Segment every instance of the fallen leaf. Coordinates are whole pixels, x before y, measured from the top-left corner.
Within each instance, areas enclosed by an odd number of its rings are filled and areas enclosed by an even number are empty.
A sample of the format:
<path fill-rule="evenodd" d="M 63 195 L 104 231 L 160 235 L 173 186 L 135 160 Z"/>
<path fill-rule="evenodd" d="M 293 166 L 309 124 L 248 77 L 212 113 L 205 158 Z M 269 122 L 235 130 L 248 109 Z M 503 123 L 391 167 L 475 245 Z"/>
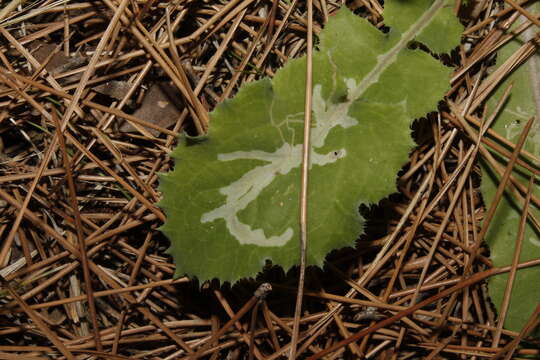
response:
<path fill-rule="evenodd" d="M 177 90 L 168 82 L 161 82 L 153 84 L 144 96 L 141 106 L 137 109 L 133 115 L 150 123 L 166 128 L 174 124 L 178 119 L 181 113 L 181 106 L 179 100 L 181 96 Z M 120 131 L 127 132 L 132 132 L 136 129 L 127 121 L 120 127 Z M 152 135 L 156 136 L 160 134 L 159 131 L 152 129 L 147 129 Z"/>

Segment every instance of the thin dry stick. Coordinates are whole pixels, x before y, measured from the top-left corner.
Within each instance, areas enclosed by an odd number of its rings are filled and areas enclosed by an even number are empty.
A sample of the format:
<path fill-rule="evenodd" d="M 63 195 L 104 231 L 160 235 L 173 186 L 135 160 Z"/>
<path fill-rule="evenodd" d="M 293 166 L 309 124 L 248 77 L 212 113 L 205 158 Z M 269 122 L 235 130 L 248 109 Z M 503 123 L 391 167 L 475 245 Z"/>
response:
<path fill-rule="evenodd" d="M 252 311 L 250 322 L 249 331 L 250 329 L 248 360 L 253 360 L 255 348 L 255 337 L 256 323 L 258 310 L 261 303 L 261 301 L 257 301 Z"/>
<path fill-rule="evenodd" d="M 534 176 L 531 175 L 528 186 L 528 190 L 519 225 L 518 238 L 517 238 L 512 261 L 512 267 L 508 277 L 502 302 L 497 326 L 497 330 L 495 333 L 492 347 L 497 348 L 500 340 L 502 329 L 507 313 L 509 307 L 513 284 L 517 273 L 517 266 L 521 253 L 521 252 L 527 219 L 528 209 L 531 199 L 532 189 L 534 182 Z"/>
<path fill-rule="evenodd" d="M 149 232 L 146 237 L 144 242 L 139 252 L 135 265 L 133 266 L 129 281 L 128 282 L 128 286 L 131 286 L 134 282 L 137 275 L 142 264 L 143 259 L 146 252 L 150 243 L 151 233 Z M 127 310 L 123 309 L 120 315 L 120 318 L 116 327 L 115 336 L 111 352 L 116 355 L 117 353 L 119 341 L 124 323 L 125 319 L 127 315 Z"/>
<path fill-rule="evenodd" d="M 518 335 L 493 357 L 492 359 L 495 360 L 499 359 L 505 354 L 504 360 L 510 360 L 513 354 L 521 340 L 528 335 L 530 331 L 534 330 L 540 323 L 540 318 L 538 317 L 540 314 L 540 304 L 538 304 L 535 310 L 531 315 L 523 328 Z"/>
<path fill-rule="evenodd" d="M 300 206 L 300 270 L 297 296 L 296 301 L 291 346 L 289 354 L 289 360 L 294 360 L 296 357 L 296 352 L 302 306 L 306 264 L 307 238 L 308 205 L 307 201 L 308 195 L 308 185 L 310 142 L 312 95 L 312 73 L 313 41 L 313 0 L 308 0 L 307 5 L 307 14 L 308 18 L 306 72 L 305 100 L 304 119 L 304 134 L 302 152 L 302 166 L 301 183 Z"/>
<path fill-rule="evenodd" d="M 266 45 L 267 47 L 272 38 L 274 28 L 275 24 L 276 15 L 279 2 L 279 0 L 273 0 L 272 6 L 271 9 L 269 16 L 270 21 L 268 27 L 267 34 Z"/>
<path fill-rule="evenodd" d="M 99 325 L 97 321 L 97 315 L 88 263 L 85 239 L 82 229 L 83 228 L 77 198 L 77 194 L 72 174 L 70 161 L 68 158 L 64 137 L 61 131 L 61 126 L 55 111 L 52 111 L 52 117 L 56 127 L 56 131 L 65 167 L 71 205 L 75 220 L 77 237 L 79 244 L 81 265 L 83 270 L 83 274 L 85 286 L 86 297 L 88 304 L 89 315 L 91 319 L 95 343 L 98 351 L 102 351 L 103 350 L 99 334 Z"/>
<path fill-rule="evenodd" d="M 71 36 L 70 37 L 69 24 L 69 15 L 67 11 L 67 2 L 64 2 L 64 11 L 63 15 L 64 23 L 64 37 L 63 41 L 64 51 L 64 55 L 68 58 L 70 54 L 69 51 L 70 45 L 69 40 Z"/>
<path fill-rule="evenodd" d="M 8 4 L 4 7 L 4 8 L 0 10 L 0 22 L 9 15 L 9 13 L 16 9 L 19 4 L 20 4 L 22 0 L 13 0 Z"/>
<path fill-rule="evenodd" d="M 540 27 L 540 21 L 526 10 L 518 4 L 511 0 L 503 0 L 507 3 L 528 19 L 537 26 Z"/>
<path fill-rule="evenodd" d="M 271 341 L 275 351 L 279 351 L 280 347 L 279 341 L 275 330 L 271 320 L 270 313 L 266 301 L 262 301 L 262 312 L 265 323 L 269 331 Z"/>

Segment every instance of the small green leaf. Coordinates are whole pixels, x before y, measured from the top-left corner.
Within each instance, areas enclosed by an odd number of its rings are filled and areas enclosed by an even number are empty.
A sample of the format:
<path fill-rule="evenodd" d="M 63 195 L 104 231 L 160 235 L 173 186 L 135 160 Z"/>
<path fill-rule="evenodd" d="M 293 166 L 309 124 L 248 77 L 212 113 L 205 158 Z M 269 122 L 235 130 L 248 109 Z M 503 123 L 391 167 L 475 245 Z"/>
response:
<path fill-rule="evenodd" d="M 491 128 L 515 144 L 529 118 L 536 115 L 536 120 L 523 148 L 538 157 L 540 153 L 540 57 L 537 52 L 506 79 L 488 101 L 489 108 L 493 110 L 509 83 L 513 83 L 512 94 Z M 510 195 L 505 193 L 501 200 L 486 236 L 491 252 L 491 258 L 495 267 L 511 265 L 518 232 L 522 206 Z M 513 287 L 509 310 L 505 322 L 505 328 L 515 331 L 521 330 L 540 301 L 540 267 L 518 270 Z M 527 221 L 520 262 L 540 258 L 540 236 L 531 223 Z M 499 182 L 499 178 L 486 162 L 481 163 L 483 174 L 481 188 L 485 203 L 488 209 L 494 198 Z M 495 306 L 500 308 L 508 277 L 508 273 L 489 279 L 489 293 Z M 526 41 L 526 37 L 536 32 L 532 27 L 523 34 L 511 41 L 498 52 L 497 63 L 501 65 Z M 512 175 L 526 186 L 531 175 L 526 169 L 516 166 Z M 531 202 L 530 207 L 535 217 L 540 219 L 540 209 Z M 538 178 L 532 194 L 540 197 L 540 188 Z M 540 8 L 537 3 L 537 10 L 529 10 L 535 14 Z"/>
<path fill-rule="evenodd" d="M 385 23 L 391 30 L 386 34 L 344 8 L 332 17 L 320 35 L 320 43 L 313 59 L 313 119 L 309 198 L 309 241 L 307 259 L 309 264 L 322 265 L 326 254 L 333 249 L 353 245 L 363 230 L 363 221 L 358 212 L 359 204 L 374 204 L 395 191 L 396 174 L 407 160 L 408 154 L 414 144 L 410 136 L 410 126 L 413 120 L 435 109 L 447 89 L 451 70 L 423 50 L 407 48 L 411 41 L 424 41 L 437 52 L 448 50 L 459 42 L 462 28 L 453 16 L 451 3 L 446 0 L 394 0 L 386 2 L 386 13 L 393 14 Z M 299 256 L 298 237 L 299 197 L 305 77 L 305 57 L 291 61 L 276 72 L 275 77 L 243 85 L 234 98 L 223 102 L 212 112 L 208 141 L 189 147 L 184 136 L 172 155 L 176 160 L 176 170 L 162 176 L 160 186 L 165 196 L 160 205 L 166 210 L 167 222 L 161 229 L 171 240 L 171 251 L 177 265 L 176 275 L 196 275 L 201 280 L 219 278 L 224 281 L 232 281 L 258 273 L 267 259 L 287 269 L 297 263 Z"/>

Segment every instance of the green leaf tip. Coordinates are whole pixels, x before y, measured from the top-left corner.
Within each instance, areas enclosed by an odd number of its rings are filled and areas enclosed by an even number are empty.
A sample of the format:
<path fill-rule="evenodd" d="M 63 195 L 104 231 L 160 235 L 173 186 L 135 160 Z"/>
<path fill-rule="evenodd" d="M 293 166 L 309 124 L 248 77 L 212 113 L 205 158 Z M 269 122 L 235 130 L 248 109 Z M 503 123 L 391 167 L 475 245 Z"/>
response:
<path fill-rule="evenodd" d="M 358 211 L 359 205 L 376 203 L 396 190 L 396 174 L 406 161 L 414 143 L 410 136 L 410 125 L 414 119 L 436 109 L 437 104 L 449 87 L 448 80 L 451 70 L 423 51 L 408 49 L 408 43 L 430 32 L 430 38 L 453 39 L 454 46 L 458 44 L 462 29 L 457 22 L 451 26 L 445 20 L 451 12 L 445 1 L 411 0 L 407 1 L 389 0 L 385 11 L 397 15 L 402 7 L 414 6 L 406 18 L 396 16 L 388 24 L 392 29 L 387 35 L 344 8 L 331 17 L 320 35 L 320 44 L 313 56 L 313 124 L 311 142 L 310 184 L 308 198 L 308 264 L 321 266 L 327 253 L 334 249 L 353 245 L 363 230 L 363 220 Z M 256 276 L 268 259 L 287 270 L 299 261 L 299 197 L 305 77 L 305 57 L 288 62 L 271 80 L 267 78 L 243 85 L 234 97 L 218 105 L 210 115 L 210 140 L 191 147 L 181 141 L 172 154 L 176 161 L 175 170 L 161 178 L 160 187 L 164 197 L 160 204 L 166 212 L 167 222 L 161 229 L 171 241 L 171 252 L 177 265 L 176 276 L 197 276 L 201 282 L 214 278 L 233 282 L 244 277 Z"/>

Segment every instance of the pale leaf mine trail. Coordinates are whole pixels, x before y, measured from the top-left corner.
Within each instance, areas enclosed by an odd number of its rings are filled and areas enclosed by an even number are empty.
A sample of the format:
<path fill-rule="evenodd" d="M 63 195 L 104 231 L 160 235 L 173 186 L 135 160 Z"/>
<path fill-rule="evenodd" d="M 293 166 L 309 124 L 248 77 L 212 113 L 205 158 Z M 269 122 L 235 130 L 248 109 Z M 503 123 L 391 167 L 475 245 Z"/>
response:
<path fill-rule="evenodd" d="M 220 193 L 226 196 L 225 202 L 222 206 L 205 213 L 201 217 L 201 223 L 207 223 L 220 219 L 224 219 L 229 233 L 243 245 L 250 244 L 265 247 L 283 246 L 293 237 L 294 231 L 290 226 L 281 235 L 267 236 L 262 229 L 252 229 L 251 226 L 240 221 L 238 214 L 257 198 L 264 189 L 271 184 L 277 175 L 287 175 L 291 170 L 300 167 L 302 158 L 302 144 L 293 145 L 285 142 L 282 146 L 273 153 L 258 150 L 248 151 L 240 151 L 218 155 L 218 160 L 225 161 L 254 159 L 268 162 L 268 164 L 256 167 L 247 172 L 239 179 L 224 187 L 219 189 Z M 313 87 L 313 112 L 315 126 L 312 131 L 312 152 L 310 156 L 312 165 L 324 166 L 337 161 L 347 155 L 346 149 L 334 150 L 326 154 L 319 154 L 314 150 L 323 146 L 331 130 L 337 126 L 347 128 L 357 125 L 358 121 L 348 115 L 351 105 L 364 94 L 371 85 L 377 82 L 380 76 L 391 64 L 395 62 L 400 51 L 406 47 L 410 41 L 428 25 L 445 3 L 445 0 L 436 0 L 428 11 L 422 16 L 405 32 L 397 43 L 385 53 L 379 56 L 377 63 L 358 85 L 354 79 L 345 79 L 348 94 L 347 101 L 337 104 L 333 104 L 329 101 L 325 101 L 322 96 L 322 87 L 319 83 Z"/>

